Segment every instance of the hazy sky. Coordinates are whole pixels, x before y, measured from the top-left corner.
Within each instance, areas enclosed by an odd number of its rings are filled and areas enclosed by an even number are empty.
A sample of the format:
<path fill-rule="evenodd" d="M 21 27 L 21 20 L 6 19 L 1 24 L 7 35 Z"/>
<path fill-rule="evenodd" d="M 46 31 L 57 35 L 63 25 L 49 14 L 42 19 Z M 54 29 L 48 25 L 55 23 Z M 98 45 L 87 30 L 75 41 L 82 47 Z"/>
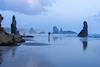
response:
<path fill-rule="evenodd" d="M 37 30 L 40 31 L 52 31 L 52 27 L 55 25 L 59 27 L 59 28 L 61 27 L 65 30 L 71 30 L 77 32 L 79 32 L 82 28 L 82 24 L 84 20 L 87 20 L 88 22 L 89 28 L 89 32 L 92 33 L 99 33 L 100 35 L 100 30 L 97 28 L 100 28 L 100 19 L 99 21 L 100 17 L 99 15 L 100 7 L 100 0 L 0 0 L 0 12 L 5 18 L 3 22 L 3 25 L 9 27 L 10 27 L 11 19 L 13 14 L 16 15 L 17 25 L 19 27 L 28 28 L 32 27 Z"/>

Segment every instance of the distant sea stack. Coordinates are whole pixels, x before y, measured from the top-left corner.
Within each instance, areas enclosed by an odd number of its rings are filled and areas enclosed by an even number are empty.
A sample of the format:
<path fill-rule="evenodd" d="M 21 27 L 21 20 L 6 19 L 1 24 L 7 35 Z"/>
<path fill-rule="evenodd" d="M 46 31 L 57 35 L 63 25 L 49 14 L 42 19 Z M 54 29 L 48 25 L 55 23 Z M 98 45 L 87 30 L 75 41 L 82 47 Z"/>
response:
<path fill-rule="evenodd" d="M 88 26 L 87 21 L 84 21 L 83 24 L 83 28 L 79 34 L 77 35 L 80 37 L 87 37 L 88 35 Z"/>
<path fill-rule="evenodd" d="M 59 28 L 58 30 L 57 26 L 53 26 L 53 33 L 55 34 L 59 34 Z"/>
<path fill-rule="evenodd" d="M 66 31 L 61 28 L 60 29 L 56 27 L 58 26 L 54 26 L 53 29 L 53 34 L 76 34 L 76 32 L 72 31 Z"/>
<path fill-rule="evenodd" d="M 16 23 L 15 16 L 13 16 L 11 27 L 12 29 L 11 30 L 11 34 L 6 32 L 2 26 L 1 23 L 3 19 L 4 19 L 2 15 L 0 13 L 0 46 L 5 46 L 6 45 L 7 46 L 14 45 L 18 43 L 25 42 L 25 41 L 22 37 L 17 30 Z"/>
<path fill-rule="evenodd" d="M 36 31 L 32 28 L 30 28 L 29 33 L 32 34 L 36 33 Z"/>

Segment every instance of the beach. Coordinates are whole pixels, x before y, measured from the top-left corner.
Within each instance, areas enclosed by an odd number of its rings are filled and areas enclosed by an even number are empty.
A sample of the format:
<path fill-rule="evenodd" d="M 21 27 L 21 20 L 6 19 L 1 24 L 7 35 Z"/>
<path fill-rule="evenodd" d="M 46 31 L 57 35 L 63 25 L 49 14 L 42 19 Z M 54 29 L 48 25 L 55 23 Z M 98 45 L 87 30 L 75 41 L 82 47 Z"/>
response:
<path fill-rule="evenodd" d="M 60 34 L 52 34 L 49 41 L 48 40 L 48 35 L 46 34 L 38 34 L 33 38 L 27 38 L 27 40 L 26 42 L 21 44 L 18 46 L 0 46 L 0 67 L 100 67 L 100 48 L 99 50 L 100 44 L 100 38 L 90 38 L 92 37 L 84 38 L 80 38 L 76 36 L 72 35 Z"/>

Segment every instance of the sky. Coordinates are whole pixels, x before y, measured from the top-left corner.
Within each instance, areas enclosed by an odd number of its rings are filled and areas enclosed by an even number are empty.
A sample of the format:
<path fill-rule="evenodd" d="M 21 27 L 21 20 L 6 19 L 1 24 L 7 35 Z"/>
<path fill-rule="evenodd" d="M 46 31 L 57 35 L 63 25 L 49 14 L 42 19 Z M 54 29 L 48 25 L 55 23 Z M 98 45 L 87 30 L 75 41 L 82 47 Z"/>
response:
<path fill-rule="evenodd" d="M 74 31 L 78 33 L 82 28 L 83 24 L 82 26 L 84 20 L 86 20 L 88 23 L 89 29 L 89 33 L 95 33 L 100 34 L 100 31 L 98 30 L 100 26 L 100 6 L 99 8 L 100 4 L 99 5 L 100 1 L 100 0 L 0 0 L 0 12 L 4 17 L 4 19 L 2 24 L 6 27 L 10 27 L 11 22 L 12 20 L 12 16 L 15 15 L 16 17 L 17 23 L 17 27 L 20 28 L 29 28 L 33 27 L 35 30 L 40 31 L 52 31 L 52 27 L 54 26 L 58 26 L 56 27 L 60 28 L 62 27 L 65 30 L 69 30 Z"/>

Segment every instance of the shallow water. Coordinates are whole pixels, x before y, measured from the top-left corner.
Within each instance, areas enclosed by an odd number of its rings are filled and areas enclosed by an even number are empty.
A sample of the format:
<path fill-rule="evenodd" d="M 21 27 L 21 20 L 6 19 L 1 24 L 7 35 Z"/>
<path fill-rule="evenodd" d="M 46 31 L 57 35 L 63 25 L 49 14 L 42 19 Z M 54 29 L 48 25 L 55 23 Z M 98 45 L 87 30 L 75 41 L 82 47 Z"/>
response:
<path fill-rule="evenodd" d="M 35 38 L 31 38 L 27 39 L 27 42 L 22 44 L 19 46 L 9 46 L 11 47 L 5 46 L 0 46 L 0 67 L 100 67 L 100 38 L 79 38 L 74 36 L 64 35 L 51 35 L 51 37 L 49 40 L 47 35 L 36 35 Z"/>

